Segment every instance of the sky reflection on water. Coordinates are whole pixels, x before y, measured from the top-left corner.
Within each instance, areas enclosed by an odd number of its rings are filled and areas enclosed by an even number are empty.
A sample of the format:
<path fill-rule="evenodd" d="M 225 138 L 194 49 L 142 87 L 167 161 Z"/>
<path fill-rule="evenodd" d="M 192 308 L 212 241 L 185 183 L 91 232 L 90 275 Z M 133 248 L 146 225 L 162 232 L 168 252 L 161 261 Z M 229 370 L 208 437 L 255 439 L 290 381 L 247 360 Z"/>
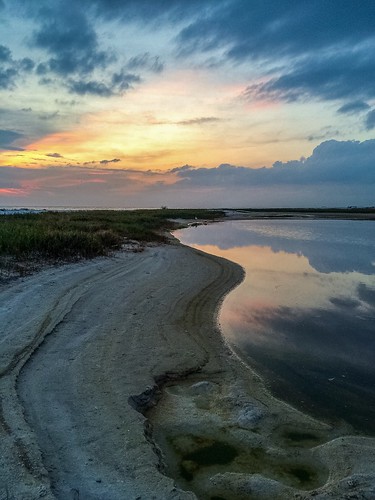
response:
<path fill-rule="evenodd" d="M 273 391 L 293 404 L 318 416 L 328 419 L 343 419 L 360 431 L 375 434 L 375 291 L 375 222 L 369 221 L 296 220 L 260 221 L 231 221 L 179 231 L 175 234 L 182 242 L 239 263 L 246 271 L 246 280 L 225 299 L 220 315 L 220 321 L 224 334 L 241 355 L 264 376 Z"/>

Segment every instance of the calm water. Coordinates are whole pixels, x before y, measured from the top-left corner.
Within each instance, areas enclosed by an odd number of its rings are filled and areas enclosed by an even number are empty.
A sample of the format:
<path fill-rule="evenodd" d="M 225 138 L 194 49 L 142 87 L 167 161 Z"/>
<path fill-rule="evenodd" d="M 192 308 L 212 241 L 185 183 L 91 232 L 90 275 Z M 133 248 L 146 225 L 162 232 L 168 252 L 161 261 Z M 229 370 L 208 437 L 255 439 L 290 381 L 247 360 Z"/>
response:
<path fill-rule="evenodd" d="M 226 297 L 221 311 L 220 320 L 224 334 L 237 352 L 262 375 L 275 394 L 303 410 L 330 421 L 344 420 L 361 432 L 375 434 L 375 222 L 365 221 L 301 220 L 275 221 L 260 220 L 256 221 L 232 221 L 178 231 L 176 235 L 183 243 L 239 263 L 246 271 L 246 280 Z"/>

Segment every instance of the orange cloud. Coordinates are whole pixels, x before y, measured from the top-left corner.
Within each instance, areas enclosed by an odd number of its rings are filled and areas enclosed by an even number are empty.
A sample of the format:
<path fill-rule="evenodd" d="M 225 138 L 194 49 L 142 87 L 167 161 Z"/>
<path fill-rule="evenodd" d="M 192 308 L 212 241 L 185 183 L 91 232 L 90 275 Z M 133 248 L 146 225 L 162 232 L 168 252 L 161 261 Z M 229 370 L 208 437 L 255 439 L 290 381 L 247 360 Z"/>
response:
<path fill-rule="evenodd" d="M 0 195 L 7 196 L 27 196 L 29 193 L 30 192 L 26 190 L 21 188 L 0 188 Z"/>

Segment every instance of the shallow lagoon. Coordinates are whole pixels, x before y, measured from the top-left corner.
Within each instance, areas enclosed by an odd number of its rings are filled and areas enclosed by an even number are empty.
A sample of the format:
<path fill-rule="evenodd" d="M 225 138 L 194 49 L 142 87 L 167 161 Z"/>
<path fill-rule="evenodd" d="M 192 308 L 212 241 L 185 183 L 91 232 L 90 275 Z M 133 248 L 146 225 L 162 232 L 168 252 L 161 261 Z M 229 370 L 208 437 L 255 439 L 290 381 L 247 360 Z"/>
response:
<path fill-rule="evenodd" d="M 239 263 L 246 271 L 246 280 L 227 296 L 222 306 L 219 319 L 224 334 L 234 350 L 264 378 L 274 394 L 307 412 L 329 421 L 344 420 L 360 432 L 375 434 L 375 223 L 371 221 L 317 220 L 254 220 L 250 221 L 231 221 L 181 230 L 175 234 L 183 243 Z"/>

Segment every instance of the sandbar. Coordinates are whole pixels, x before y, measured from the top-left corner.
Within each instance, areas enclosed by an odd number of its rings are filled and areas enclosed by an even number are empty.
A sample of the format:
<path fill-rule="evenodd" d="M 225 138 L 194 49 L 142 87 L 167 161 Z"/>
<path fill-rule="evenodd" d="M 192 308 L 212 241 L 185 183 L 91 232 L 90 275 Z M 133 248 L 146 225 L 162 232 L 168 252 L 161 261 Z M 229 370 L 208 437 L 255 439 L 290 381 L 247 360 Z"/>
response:
<path fill-rule="evenodd" d="M 141 252 L 120 252 L 110 257 L 45 269 L 31 276 L 2 285 L 0 289 L 0 498 L 31 500 L 39 498 L 127 500 L 217 498 L 289 499 L 294 498 L 375 498 L 375 439 L 349 435 L 345 429 L 337 430 L 302 413 L 273 397 L 256 374 L 244 364 L 223 340 L 217 320 L 217 313 L 224 296 L 243 279 L 243 270 L 235 264 L 176 243 L 168 245 L 150 245 Z M 224 445 L 237 451 L 228 465 L 213 465 L 199 472 L 188 470 L 193 461 L 188 452 L 203 443 L 206 448 Z M 171 477 L 179 473 L 176 454 L 179 449 L 184 451 L 185 478 L 176 481 Z M 247 471 L 249 462 L 259 464 Z M 233 467 L 241 459 L 243 467 Z"/>

